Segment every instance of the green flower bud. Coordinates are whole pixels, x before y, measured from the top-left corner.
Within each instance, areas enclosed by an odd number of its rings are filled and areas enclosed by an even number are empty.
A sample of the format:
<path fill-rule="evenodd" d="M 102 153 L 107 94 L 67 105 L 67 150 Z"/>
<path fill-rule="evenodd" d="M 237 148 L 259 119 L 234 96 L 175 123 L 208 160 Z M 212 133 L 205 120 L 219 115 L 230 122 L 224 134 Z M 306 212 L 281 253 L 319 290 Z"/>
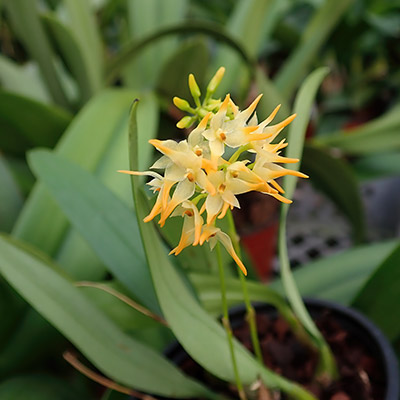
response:
<path fill-rule="evenodd" d="M 182 118 L 176 125 L 179 129 L 189 128 L 192 125 L 196 118 L 190 117 L 191 116 L 186 116 Z"/>

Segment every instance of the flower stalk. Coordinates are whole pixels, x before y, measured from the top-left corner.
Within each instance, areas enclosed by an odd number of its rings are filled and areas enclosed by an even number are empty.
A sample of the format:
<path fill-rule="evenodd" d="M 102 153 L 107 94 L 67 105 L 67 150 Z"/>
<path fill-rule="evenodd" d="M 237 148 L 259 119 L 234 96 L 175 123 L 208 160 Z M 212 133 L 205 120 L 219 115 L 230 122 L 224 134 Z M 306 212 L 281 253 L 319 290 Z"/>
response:
<path fill-rule="evenodd" d="M 221 298 L 223 313 L 222 322 L 226 332 L 230 355 L 231 355 L 232 366 L 234 373 L 236 385 L 238 390 L 239 398 L 242 400 L 247 400 L 240 377 L 238 370 L 234 349 L 233 344 L 233 334 L 229 319 L 228 306 L 226 295 L 226 286 L 224 268 L 222 260 L 221 252 L 219 242 L 216 246 L 216 251 L 218 264 L 220 284 L 221 294 Z"/>
<path fill-rule="evenodd" d="M 245 305 L 246 309 L 246 320 L 249 326 L 252 344 L 257 359 L 262 366 L 264 363 L 260 344 L 258 336 L 256 320 L 256 314 L 249 297 L 246 278 L 239 272 L 239 277 Z M 239 257 L 241 257 L 241 252 L 235 225 L 232 213 L 229 209 L 227 214 L 227 218 L 229 227 L 229 236 L 230 236 L 235 250 Z"/>

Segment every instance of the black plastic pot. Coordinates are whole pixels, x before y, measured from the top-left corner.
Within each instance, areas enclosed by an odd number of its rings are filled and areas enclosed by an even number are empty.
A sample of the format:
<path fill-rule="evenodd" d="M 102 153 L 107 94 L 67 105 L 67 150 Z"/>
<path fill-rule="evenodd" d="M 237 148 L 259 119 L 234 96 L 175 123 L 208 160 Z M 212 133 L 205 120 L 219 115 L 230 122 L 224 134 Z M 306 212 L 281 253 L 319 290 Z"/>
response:
<path fill-rule="evenodd" d="M 381 369 L 384 373 L 386 384 L 386 392 L 384 400 L 399 400 L 400 393 L 399 382 L 399 372 L 397 358 L 390 344 L 380 330 L 369 320 L 359 312 L 353 309 L 327 301 L 312 299 L 306 299 L 305 303 L 312 317 L 315 317 L 328 310 L 331 316 L 342 326 L 344 330 L 351 332 L 369 349 L 379 364 Z M 188 356 L 179 343 L 175 342 L 165 350 L 165 355 L 177 365 L 181 365 Z M 232 308 L 230 311 L 230 319 L 233 330 L 242 323 L 246 312 L 244 306 L 240 305 Z M 255 303 L 254 305 L 256 312 L 276 316 L 276 310 L 268 304 Z"/>

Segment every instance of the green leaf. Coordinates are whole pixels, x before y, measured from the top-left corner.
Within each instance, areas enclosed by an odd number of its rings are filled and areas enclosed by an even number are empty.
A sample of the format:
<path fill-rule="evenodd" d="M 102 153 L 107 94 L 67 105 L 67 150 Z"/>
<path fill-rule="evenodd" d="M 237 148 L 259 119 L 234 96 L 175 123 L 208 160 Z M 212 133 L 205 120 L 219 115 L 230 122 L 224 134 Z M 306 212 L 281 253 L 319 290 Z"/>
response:
<path fill-rule="evenodd" d="M 277 87 L 283 97 L 289 99 L 298 85 L 307 73 L 310 66 L 314 60 L 322 46 L 325 44 L 327 39 L 354 0 L 325 0 L 313 16 L 302 36 L 299 44 L 276 76 L 275 81 Z"/>
<path fill-rule="evenodd" d="M 188 0 L 164 0 L 161 2 L 157 0 L 132 0 L 127 3 L 129 32 L 132 40 L 136 42 L 141 40 L 145 37 L 154 33 L 161 29 L 167 28 L 183 21 L 188 7 Z M 140 89 L 144 89 L 150 87 L 154 87 L 159 80 L 159 75 L 165 63 L 171 56 L 177 45 L 177 38 L 169 37 L 161 42 L 155 43 L 148 47 L 132 62 L 126 67 L 124 75 L 124 79 L 129 87 Z"/>
<path fill-rule="evenodd" d="M 65 17 L 70 28 L 74 33 L 87 64 L 89 73 L 92 77 L 94 87 L 99 88 L 102 80 L 103 66 L 103 50 L 102 39 L 97 25 L 96 16 L 91 9 L 90 0 L 84 0 L 79 1 L 73 0 L 64 0 L 63 3 L 67 12 Z"/>
<path fill-rule="evenodd" d="M 57 142 L 59 138 L 70 122 L 72 118 L 71 114 L 58 107 L 43 104 L 25 97 L 9 92 L 0 89 L 0 125 L 1 129 L 0 140 L 0 148 L 5 152 L 18 155 L 24 155 L 26 150 L 34 146 L 42 146 L 53 147 Z"/>
<path fill-rule="evenodd" d="M 1 189 L 0 194 L 0 231 L 10 231 L 24 202 L 17 184 L 5 160 L 0 153 L 0 185 Z"/>
<path fill-rule="evenodd" d="M 137 216 L 145 252 L 151 272 L 157 295 L 164 315 L 177 339 L 194 360 L 210 372 L 220 378 L 231 382 L 235 381 L 231 362 L 231 358 L 226 339 L 226 333 L 222 326 L 212 319 L 199 304 L 174 268 L 164 249 L 153 223 L 145 223 L 141 220 L 148 212 L 148 203 L 140 189 L 138 178 L 133 176 L 133 191 Z M 252 384 L 259 376 L 271 387 L 277 387 L 297 398 L 295 394 L 302 393 L 305 399 L 314 399 L 309 394 L 297 385 L 262 367 L 246 349 L 236 341 L 233 342 L 241 379 L 244 384 Z M 136 122 L 136 103 L 131 109 L 130 128 L 131 170 L 137 170 L 137 164 L 138 144 L 137 140 L 138 130 Z"/>
<path fill-rule="evenodd" d="M 49 191 L 71 223 L 81 234 L 114 276 L 151 310 L 157 312 L 159 308 L 144 254 L 135 216 L 129 208 L 114 194 L 86 171 L 63 158 L 44 150 L 37 150 L 29 153 L 29 162 L 34 172 Z"/>
<path fill-rule="evenodd" d="M 307 78 L 302 85 L 295 99 L 294 110 L 297 116 L 290 126 L 288 136 L 288 146 L 285 155 L 291 158 L 300 158 L 302 154 L 306 129 L 308 125 L 312 105 L 318 88 L 328 72 L 328 68 L 319 68 L 311 74 Z M 286 223 L 289 204 L 283 204 L 281 211 L 279 235 L 279 256 L 282 281 L 285 289 L 285 293 L 295 313 L 307 330 L 319 341 L 323 341 L 322 336 L 315 325 L 305 307 L 290 268 L 286 239 Z M 286 175 L 283 179 L 282 186 L 285 191 L 285 197 L 292 199 L 298 177 Z M 299 163 L 291 165 L 293 170 L 299 170 Z"/>
<path fill-rule="evenodd" d="M 400 106 L 396 105 L 392 109 L 382 116 L 357 128 L 346 131 L 341 131 L 321 136 L 314 139 L 314 144 L 324 146 L 335 147 L 349 154 L 362 155 L 386 151 L 391 151 L 400 148 L 400 136 L 398 132 L 400 128 Z"/>
<path fill-rule="evenodd" d="M 379 327 L 391 341 L 400 337 L 400 322 L 398 318 L 394 318 L 393 313 L 393 306 L 400 303 L 400 271 L 399 267 L 400 261 L 400 246 L 397 246 L 394 251 L 390 254 L 374 272 L 359 292 L 355 298 L 352 305 L 360 310 L 365 314 Z"/>
<path fill-rule="evenodd" d="M 395 176 L 400 174 L 400 151 L 388 151 L 390 152 L 379 153 L 367 155 L 354 161 L 352 165 L 357 175 L 361 179 L 374 179 L 386 177 L 391 176 Z"/>
<path fill-rule="evenodd" d="M 341 159 L 332 157 L 329 153 L 321 149 L 309 145 L 304 147 L 302 166 L 302 172 L 306 173 L 317 187 L 333 200 L 337 206 L 349 220 L 353 228 L 353 235 L 355 242 L 361 242 L 365 236 L 365 220 L 364 211 L 357 180 L 348 164 Z"/>
<path fill-rule="evenodd" d="M 156 41 L 171 35 L 194 33 L 202 33 L 225 43 L 237 51 L 247 65 L 252 68 L 253 66 L 253 61 L 248 55 L 242 45 L 233 39 L 221 29 L 219 25 L 207 22 L 194 22 L 185 23 L 170 27 L 161 29 L 138 40 L 126 45 L 119 53 L 110 60 L 106 73 L 107 81 L 112 82 L 126 65 L 137 57 L 143 49 L 148 46 L 153 45 Z"/>
<path fill-rule="evenodd" d="M 47 30 L 49 38 L 53 40 L 55 48 L 64 60 L 67 66 L 76 80 L 80 94 L 82 103 L 86 102 L 99 88 L 99 83 L 94 81 L 95 75 L 91 73 L 88 63 L 88 59 L 85 55 L 84 51 L 79 46 L 79 40 L 77 37 L 77 32 L 72 31 L 68 26 L 60 21 L 52 14 L 49 13 L 42 16 L 41 18 L 44 25 Z"/>
<path fill-rule="evenodd" d="M 128 116 L 126 111 L 136 95 L 132 91 L 110 90 L 96 97 L 84 107 L 64 134 L 62 139 L 56 148 L 56 152 L 90 171 L 96 171 L 97 176 L 118 194 L 129 196 L 129 185 L 123 177 L 115 173 L 119 162 L 123 168 L 128 164 L 126 148 L 127 132 L 126 124 Z M 19 217 L 13 232 L 15 236 L 34 245 L 46 253 L 56 258 L 71 275 L 77 279 L 101 279 L 103 272 L 99 273 L 99 262 L 82 239 L 69 231 L 67 220 L 52 198 L 42 184 L 36 184 Z"/>
<path fill-rule="evenodd" d="M 241 44 L 249 55 L 255 59 L 261 44 L 268 40 L 267 33 L 274 21 L 270 17 L 270 13 L 275 7 L 276 0 L 241 0 L 236 2 L 235 7 L 228 21 L 226 29 L 229 36 L 234 40 Z M 224 78 L 218 89 L 218 94 L 224 94 L 238 87 L 238 81 L 243 80 L 243 75 L 249 71 L 243 70 L 243 64 L 237 53 L 233 52 L 232 49 L 225 47 L 220 47 L 212 67 L 212 75 L 221 66 L 227 67 Z"/>
<path fill-rule="evenodd" d="M 185 397 L 192 396 L 201 396 L 208 393 L 204 388 L 192 380 L 186 377 L 173 365 L 153 350 L 139 342 L 125 335 L 76 288 L 66 279 L 61 276 L 53 266 L 21 248 L 16 241 L 4 237 L 0 239 L 0 271 L 13 287 L 81 351 L 95 366 L 112 379 L 123 384 L 137 389 L 167 396 Z"/>
<path fill-rule="evenodd" d="M 385 242 L 356 247 L 338 254 L 304 265 L 293 272 L 294 278 L 302 296 L 328 300 L 349 306 L 357 293 L 367 281 L 371 274 L 400 243 L 396 241 Z M 220 314 L 221 305 L 218 277 L 208 274 L 191 273 L 190 278 L 202 303 L 207 310 L 215 315 Z M 227 283 L 227 295 L 230 305 L 243 303 L 240 282 L 237 278 L 228 278 Z M 264 284 L 258 282 L 248 281 L 249 294 L 252 301 L 270 302 L 270 300 Z M 275 280 L 270 283 L 271 288 L 283 294 L 283 286 L 281 280 Z"/>
<path fill-rule="evenodd" d="M 48 374 L 33 374 L 31 375 L 17 376 L 4 381 L 0 383 L 0 398 L 3 400 L 16 400 L 20 399 L 29 400 L 73 400 L 79 398 L 82 394 L 69 384 L 67 382 Z"/>
<path fill-rule="evenodd" d="M 0 82 L 3 89 L 28 98 L 47 104 L 51 103 L 51 98 L 41 77 L 36 63 L 32 62 L 28 62 L 23 65 L 20 65 L 4 56 L 0 54 Z"/>
<path fill-rule="evenodd" d="M 6 0 L 5 5 L 11 19 L 12 25 L 20 39 L 30 54 L 37 62 L 40 68 L 43 79 L 46 83 L 54 101 L 61 106 L 68 107 L 69 103 L 61 84 L 53 61 L 53 53 L 47 36 L 40 22 L 36 2 L 29 0 Z"/>
<path fill-rule="evenodd" d="M 159 91 L 169 100 L 174 96 L 186 99 L 192 98 L 187 83 L 189 73 L 192 73 L 195 77 L 200 86 L 204 79 L 205 71 L 208 65 L 209 59 L 209 53 L 204 39 L 192 39 L 184 42 L 172 55 L 164 65 L 160 73 L 157 86 Z"/>

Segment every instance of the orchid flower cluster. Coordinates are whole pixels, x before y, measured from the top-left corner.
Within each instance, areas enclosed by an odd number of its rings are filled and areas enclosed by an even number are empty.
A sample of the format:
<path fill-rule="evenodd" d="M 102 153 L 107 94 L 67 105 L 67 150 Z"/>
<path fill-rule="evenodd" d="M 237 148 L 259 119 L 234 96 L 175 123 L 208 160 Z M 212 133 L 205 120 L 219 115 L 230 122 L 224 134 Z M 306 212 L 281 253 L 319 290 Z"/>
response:
<path fill-rule="evenodd" d="M 216 225 L 217 219 L 223 219 L 229 209 L 240 208 L 237 195 L 252 191 L 256 191 L 272 196 L 281 202 L 290 203 L 283 195 L 284 191 L 276 179 L 285 175 L 308 177 L 299 172 L 285 168 L 275 163 L 295 163 L 299 160 L 280 155 L 281 150 L 287 146 L 284 139 L 277 143 L 273 143 L 278 134 L 294 119 L 295 114 L 275 125 L 270 125 L 279 109 L 278 105 L 263 122 L 258 122 L 255 110 L 261 95 L 256 98 L 249 107 L 241 112 L 228 93 L 223 101 L 211 98 L 223 75 L 225 68 L 220 68 L 209 84 L 204 101 L 200 102 L 200 91 L 193 75 L 189 75 L 189 87 L 197 107 L 193 109 L 187 101 L 175 97 L 174 102 L 179 108 L 192 114 L 178 122 L 177 127 L 185 128 L 200 120 L 197 126 L 191 131 L 186 139 L 181 141 L 152 139 L 148 142 L 163 154 L 146 172 L 130 171 L 118 171 L 135 175 L 146 175 L 154 178 L 147 183 L 154 193 L 158 193 L 156 201 L 150 213 L 143 221 L 149 222 L 159 215 L 159 223 L 162 228 L 169 217 L 179 216 L 183 218 L 182 234 L 178 245 L 169 253 L 177 255 L 188 246 L 202 245 L 208 241 L 212 250 L 218 241 L 223 245 L 245 275 L 248 274 L 245 267 L 233 248 L 231 238 Z M 226 157 L 227 147 L 232 149 L 230 158 Z M 252 160 L 242 158 L 243 153 L 248 154 Z M 163 170 L 163 174 L 153 170 Z"/>

